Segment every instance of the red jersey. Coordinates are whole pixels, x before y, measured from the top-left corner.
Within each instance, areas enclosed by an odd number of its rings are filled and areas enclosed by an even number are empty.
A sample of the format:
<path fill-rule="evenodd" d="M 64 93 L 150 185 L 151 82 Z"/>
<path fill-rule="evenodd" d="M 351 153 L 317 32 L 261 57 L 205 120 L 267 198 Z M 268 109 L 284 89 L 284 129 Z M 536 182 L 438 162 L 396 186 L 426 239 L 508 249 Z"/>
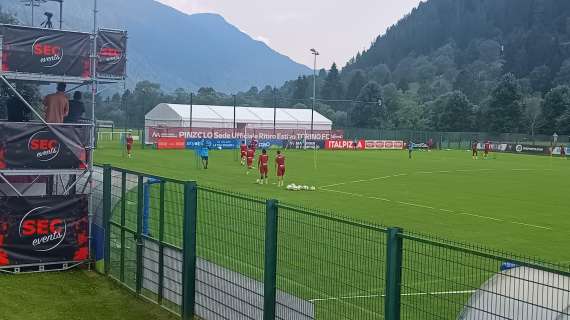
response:
<path fill-rule="evenodd" d="M 486 142 L 484 147 L 485 149 L 485 151 L 490 151 L 491 149 L 491 144 L 488 142 Z"/>
<path fill-rule="evenodd" d="M 255 156 L 255 150 L 253 149 L 248 149 L 247 152 L 247 158 L 249 158 L 253 159 Z"/>
<path fill-rule="evenodd" d="M 247 151 L 247 145 L 245 144 L 241 144 L 240 146 L 240 150 L 242 153 L 246 153 Z"/>
<path fill-rule="evenodd" d="M 473 143 L 472 146 L 472 150 L 477 150 L 478 146 L 478 143 Z"/>
<path fill-rule="evenodd" d="M 132 145 L 133 143 L 133 138 L 131 135 L 129 138 L 129 135 L 126 139 L 127 146 L 128 145 Z"/>
<path fill-rule="evenodd" d="M 266 167 L 268 166 L 269 158 L 270 157 L 266 154 L 261 154 L 259 157 L 258 164 L 261 168 L 261 166 Z"/>
<path fill-rule="evenodd" d="M 283 167 L 285 166 L 285 156 L 281 155 L 278 155 L 276 158 L 276 162 L 278 166 Z"/>

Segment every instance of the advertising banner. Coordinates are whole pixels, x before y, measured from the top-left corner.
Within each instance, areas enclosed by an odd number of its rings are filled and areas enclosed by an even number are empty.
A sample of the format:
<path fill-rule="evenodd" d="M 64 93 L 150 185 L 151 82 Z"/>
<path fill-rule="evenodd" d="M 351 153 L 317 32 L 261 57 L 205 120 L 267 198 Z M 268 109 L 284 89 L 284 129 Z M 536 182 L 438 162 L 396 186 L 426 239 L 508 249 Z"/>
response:
<path fill-rule="evenodd" d="M 258 140 L 302 140 L 302 139 L 322 141 L 329 140 L 342 140 L 345 133 L 341 130 L 322 130 L 324 131 L 315 130 L 312 135 L 303 129 L 279 129 L 275 131 L 272 129 L 255 129 L 239 130 L 219 128 L 196 128 L 174 127 L 146 127 L 146 143 L 157 143 L 157 139 L 166 137 L 171 138 L 198 139 L 227 139 L 250 140 L 254 138 Z"/>
<path fill-rule="evenodd" d="M 186 147 L 186 140 L 183 138 L 159 138 L 157 141 L 157 149 L 185 149 Z"/>
<path fill-rule="evenodd" d="M 491 143 L 491 151 L 498 152 L 507 152 L 507 151 L 509 148 L 509 144 L 503 143 Z M 478 143 L 477 145 L 477 149 L 480 150 L 484 150 L 485 146 L 485 143 Z M 510 149 L 512 150 L 513 148 L 511 145 Z M 513 151 L 508 151 L 511 152 Z"/>
<path fill-rule="evenodd" d="M 3 37 L 2 58 L 2 71 L 7 72 L 14 72 L 62 76 L 90 78 L 90 55 L 91 43 L 89 34 L 48 29 L 43 29 L 9 25 L 0 25 L 0 33 Z"/>
<path fill-rule="evenodd" d="M 196 149 L 204 145 L 211 149 L 235 149 L 239 148 L 239 140 L 233 139 L 186 139 L 186 149 Z"/>
<path fill-rule="evenodd" d="M 293 140 L 287 140 L 289 141 L 284 141 L 284 147 L 288 149 L 308 149 L 312 150 L 317 149 L 324 149 L 325 147 L 325 141 L 313 141 Z"/>
<path fill-rule="evenodd" d="M 515 145 L 513 144 L 508 144 L 506 152 L 522 153 L 527 154 L 548 155 L 550 154 L 550 147 L 538 146 L 527 145 L 519 144 Z"/>
<path fill-rule="evenodd" d="M 127 36 L 126 32 L 105 30 L 99 30 L 97 38 L 97 75 L 99 78 L 114 79 L 123 79 L 126 74 L 126 65 L 127 61 L 126 57 L 127 41 Z"/>
<path fill-rule="evenodd" d="M 86 195 L 77 195 L 73 196 L 23 197 L 0 197 L 0 267 L 56 262 L 83 261 L 89 259 L 88 244 L 88 199 Z"/>
<path fill-rule="evenodd" d="M 365 149 L 374 150 L 399 150 L 403 149 L 404 145 L 404 141 L 398 140 L 366 140 L 365 143 Z"/>
<path fill-rule="evenodd" d="M 87 164 L 86 154 L 87 156 L 86 148 L 88 144 L 88 127 L 84 126 L 52 125 L 48 126 L 36 123 L 0 123 L 0 169 L 7 169 L 11 170 L 20 169 L 85 169 Z"/>
<path fill-rule="evenodd" d="M 561 155 L 562 147 L 554 147 L 552 151 L 552 155 Z M 570 147 L 566 147 L 564 148 L 565 152 L 565 155 L 568 156 L 570 151 Z"/>
<path fill-rule="evenodd" d="M 326 150 L 327 149 L 331 149 L 329 150 L 338 149 L 352 150 L 356 149 L 360 150 L 364 150 L 366 145 L 365 140 L 359 140 L 355 141 L 349 140 L 327 140 L 324 145 Z"/>

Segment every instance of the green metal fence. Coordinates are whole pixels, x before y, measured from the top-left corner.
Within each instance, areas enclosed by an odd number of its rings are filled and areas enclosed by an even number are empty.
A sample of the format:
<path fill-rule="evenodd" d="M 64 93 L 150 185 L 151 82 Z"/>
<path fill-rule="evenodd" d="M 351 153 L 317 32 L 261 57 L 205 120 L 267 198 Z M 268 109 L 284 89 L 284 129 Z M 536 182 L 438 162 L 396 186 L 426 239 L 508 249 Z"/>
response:
<path fill-rule="evenodd" d="M 533 136 L 528 134 L 510 133 L 474 132 L 445 132 L 429 131 L 407 130 L 392 130 L 368 128 L 338 128 L 344 131 L 345 138 L 350 139 L 389 140 L 406 140 L 410 139 L 417 143 L 427 142 L 431 139 L 435 146 L 442 149 L 469 149 L 473 140 L 477 140 L 482 141 L 489 140 L 494 142 L 507 143 L 551 146 L 553 142 L 553 135 L 541 135 L 537 134 Z M 557 137 L 557 144 L 568 144 L 570 137 L 566 135 L 561 135 Z"/>
<path fill-rule="evenodd" d="M 185 319 L 355 319 L 566 319 L 570 316 L 570 273 L 567 268 L 502 252 L 353 220 L 329 213 L 203 186 L 190 182 L 151 176 L 105 165 L 102 176 L 104 217 L 106 238 L 105 272 L 142 297 L 160 305 Z"/>

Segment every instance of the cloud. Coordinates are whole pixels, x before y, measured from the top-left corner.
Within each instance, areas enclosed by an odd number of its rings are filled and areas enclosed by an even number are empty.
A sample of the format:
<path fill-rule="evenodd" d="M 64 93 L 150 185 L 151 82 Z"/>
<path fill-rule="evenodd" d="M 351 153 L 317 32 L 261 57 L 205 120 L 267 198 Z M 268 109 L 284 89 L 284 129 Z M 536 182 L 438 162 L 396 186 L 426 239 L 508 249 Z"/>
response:
<path fill-rule="evenodd" d="M 259 35 L 259 36 L 254 37 L 255 40 L 263 42 L 267 45 L 270 46 L 270 40 L 267 38 L 263 36 Z"/>
<path fill-rule="evenodd" d="M 210 13 L 217 12 L 211 4 L 208 4 L 208 1 L 198 0 L 154 0 L 161 3 L 175 8 L 181 11 L 189 14 L 200 13 Z"/>

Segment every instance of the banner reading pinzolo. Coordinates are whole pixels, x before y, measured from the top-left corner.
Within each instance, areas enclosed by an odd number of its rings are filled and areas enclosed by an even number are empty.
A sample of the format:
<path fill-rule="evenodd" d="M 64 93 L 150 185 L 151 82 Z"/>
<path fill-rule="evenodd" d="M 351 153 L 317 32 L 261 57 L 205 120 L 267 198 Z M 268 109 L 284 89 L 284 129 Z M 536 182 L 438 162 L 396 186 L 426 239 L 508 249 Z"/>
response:
<path fill-rule="evenodd" d="M 90 54 L 91 46 L 90 34 L 49 29 L 45 29 L 8 25 L 0 25 L 0 34 L 3 38 L 2 55 L 2 71 L 7 72 L 13 72 L 61 76 L 90 78 Z"/>
<path fill-rule="evenodd" d="M 14 170 L 23 169 L 85 169 L 88 162 L 86 149 L 88 144 L 88 127 L 84 126 L 60 125 L 52 125 L 48 126 L 37 123 L 12 123 L 0 122 L 0 169 Z"/>
<path fill-rule="evenodd" d="M 88 222 L 88 199 L 86 195 L 74 195 L 72 196 L 23 197 L 0 197 L 0 267 L 5 267 L 56 262 L 86 261 L 89 257 L 88 246 L 89 233 Z"/>
<path fill-rule="evenodd" d="M 112 79 L 123 79 L 126 74 L 126 61 L 127 36 L 126 32 L 110 30 L 100 30 L 97 35 L 97 75 L 99 78 Z"/>

